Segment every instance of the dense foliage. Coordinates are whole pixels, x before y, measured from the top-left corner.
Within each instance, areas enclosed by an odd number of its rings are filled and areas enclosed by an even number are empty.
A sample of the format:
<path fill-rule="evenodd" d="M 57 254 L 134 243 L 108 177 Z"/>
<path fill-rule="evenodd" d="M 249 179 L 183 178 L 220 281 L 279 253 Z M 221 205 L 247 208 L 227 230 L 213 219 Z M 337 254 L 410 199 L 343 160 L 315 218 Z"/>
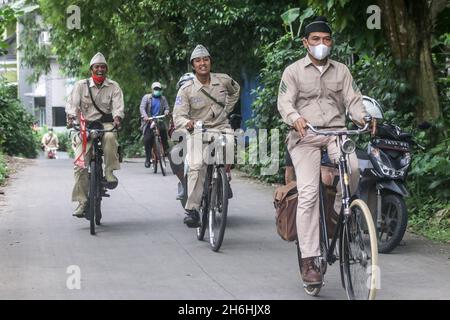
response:
<path fill-rule="evenodd" d="M 0 186 L 5 182 L 7 175 L 8 171 L 6 162 L 4 156 L 0 150 Z"/>
<path fill-rule="evenodd" d="M 17 99 L 17 94 L 16 87 L 8 85 L 0 78 L 0 150 L 10 155 L 20 155 L 26 157 L 33 158 L 37 156 L 36 148 L 36 144 L 32 128 L 33 122 L 32 116 L 25 111 L 25 109 Z"/>

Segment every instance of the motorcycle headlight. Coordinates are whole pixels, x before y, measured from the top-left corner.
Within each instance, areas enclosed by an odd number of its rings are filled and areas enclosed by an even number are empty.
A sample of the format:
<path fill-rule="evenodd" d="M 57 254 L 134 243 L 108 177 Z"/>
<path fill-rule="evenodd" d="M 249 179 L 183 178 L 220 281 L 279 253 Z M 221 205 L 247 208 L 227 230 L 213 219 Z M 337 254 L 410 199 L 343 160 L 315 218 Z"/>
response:
<path fill-rule="evenodd" d="M 373 157 L 376 161 L 377 165 L 379 168 L 380 173 L 387 177 L 392 178 L 403 178 L 406 172 L 406 170 L 408 166 L 404 166 L 403 165 L 401 169 L 395 169 L 390 167 L 385 164 L 385 161 L 383 161 L 382 156 L 379 149 L 377 148 L 373 148 L 370 152 Z"/>
<path fill-rule="evenodd" d="M 350 154 L 354 152 L 356 147 L 355 141 L 348 139 L 342 143 L 342 151 L 347 154 Z"/>

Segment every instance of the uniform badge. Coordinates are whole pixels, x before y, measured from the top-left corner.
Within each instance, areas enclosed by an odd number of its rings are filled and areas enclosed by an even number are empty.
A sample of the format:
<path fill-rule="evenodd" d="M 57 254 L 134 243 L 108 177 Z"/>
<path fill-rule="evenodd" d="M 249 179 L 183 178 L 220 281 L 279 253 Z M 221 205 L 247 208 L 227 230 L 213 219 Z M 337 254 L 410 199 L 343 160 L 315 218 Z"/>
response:
<path fill-rule="evenodd" d="M 178 96 L 176 97 L 175 106 L 180 106 L 182 103 L 182 97 L 180 96 Z"/>
<path fill-rule="evenodd" d="M 280 87 L 279 90 L 281 94 L 285 94 L 287 91 L 287 86 L 284 81 L 281 81 Z"/>

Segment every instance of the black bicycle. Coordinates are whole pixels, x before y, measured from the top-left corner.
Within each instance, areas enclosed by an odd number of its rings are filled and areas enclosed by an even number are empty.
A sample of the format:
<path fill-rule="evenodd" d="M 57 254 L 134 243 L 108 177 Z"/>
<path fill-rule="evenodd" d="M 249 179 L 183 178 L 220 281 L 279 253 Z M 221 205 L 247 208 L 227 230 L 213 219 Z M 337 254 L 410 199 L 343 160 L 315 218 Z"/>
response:
<path fill-rule="evenodd" d="M 213 133 L 208 141 L 211 152 L 210 156 L 214 159 L 211 164 L 207 164 L 206 175 L 203 187 L 203 192 L 199 209 L 200 221 L 200 226 L 196 229 L 197 239 L 202 241 L 208 227 L 209 235 L 209 241 L 211 249 L 216 252 L 220 249 L 223 241 L 226 227 L 228 208 L 228 203 L 230 188 L 225 169 L 224 161 L 225 147 L 227 143 L 226 133 L 228 132 L 214 129 L 206 129 L 202 128 L 201 121 L 198 121 L 194 127 L 199 131 L 194 131 L 194 134 L 201 133 Z M 188 169 L 186 166 L 183 187 L 184 185 L 184 199 L 181 199 L 182 204 L 185 204 L 187 199 L 187 173 Z"/>
<path fill-rule="evenodd" d="M 356 145 L 346 136 L 361 134 L 367 131 L 369 124 L 367 121 L 364 128 L 356 130 L 330 131 L 316 130 L 311 124 L 307 125 L 315 134 L 330 136 L 336 136 L 340 151 L 339 161 L 336 166 L 339 172 L 339 180 L 342 190 L 342 205 L 332 237 L 327 229 L 326 217 L 334 210 L 332 205 L 325 205 L 324 186 L 321 179 L 319 191 L 320 203 L 320 246 L 321 254 L 316 262 L 323 277 L 326 272 L 327 264 L 331 265 L 339 259 L 342 284 L 346 291 L 348 299 L 375 299 L 377 284 L 379 280 L 377 239 L 376 232 L 370 210 L 364 201 L 351 196 L 349 182 L 349 169 L 346 156 L 354 152 Z M 318 295 L 324 283 L 317 285 L 303 285 L 306 293 L 313 296 Z M 299 265 L 301 273 L 301 253 L 297 240 L 297 249 Z M 369 117 L 364 120 L 369 121 Z"/>
<path fill-rule="evenodd" d="M 148 118 L 148 121 L 152 121 L 149 130 L 153 130 L 154 136 L 154 142 L 152 150 L 152 162 L 154 173 L 157 173 L 159 163 L 162 175 L 165 176 L 166 174 L 166 150 L 164 150 L 160 133 L 159 125 L 158 120 L 166 117 L 166 115 L 160 115 L 158 116 Z"/>
<path fill-rule="evenodd" d="M 87 219 L 90 221 L 90 234 L 95 236 L 95 226 L 101 224 L 102 213 L 101 212 L 101 202 L 103 197 L 111 197 L 107 192 L 106 184 L 107 185 L 103 170 L 103 151 L 101 141 L 105 132 L 117 132 L 117 127 L 108 130 L 104 128 L 102 123 L 98 121 L 94 121 L 89 123 L 86 129 L 87 133 L 87 138 L 88 140 L 92 139 L 91 155 L 88 170 L 89 183 L 88 200 L 88 209 L 85 214 Z M 80 131 L 80 126 L 75 124 L 74 128 L 78 131 Z"/>

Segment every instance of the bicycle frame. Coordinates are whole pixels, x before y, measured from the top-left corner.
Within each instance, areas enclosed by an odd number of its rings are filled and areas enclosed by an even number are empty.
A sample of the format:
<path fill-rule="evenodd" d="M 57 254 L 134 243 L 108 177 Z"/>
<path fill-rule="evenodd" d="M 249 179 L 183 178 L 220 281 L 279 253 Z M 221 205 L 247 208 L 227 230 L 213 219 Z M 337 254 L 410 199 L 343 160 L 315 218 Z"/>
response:
<path fill-rule="evenodd" d="M 225 148 L 227 139 L 222 136 L 227 133 L 219 130 L 203 129 L 195 131 L 194 134 L 203 133 L 209 131 L 212 133 L 217 133 L 223 135 L 216 139 L 213 135 L 212 139 L 208 139 L 208 146 L 213 145 L 213 149 L 209 151 L 209 155 L 213 157 L 213 161 L 207 164 L 206 171 L 206 176 L 203 185 L 203 189 L 200 208 L 200 213 L 201 225 L 197 229 L 197 239 L 202 241 L 207 227 L 209 225 L 209 242 L 212 250 L 217 251 L 220 249 L 223 239 L 225 233 L 228 202 L 229 187 L 224 168 L 225 164 L 223 160 L 223 152 L 216 152 L 221 148 Z M 217 221 L 217 213 L 221 217 Z M 221 190 L 220 194 L 217 190 Z M 221 196 L 220 200 L 217 196 Z"/>
<path fill-rule="evenodd" d="M 339 177 L 342 193 L 342 204 L 337 223 L 332 239 L 330 244 L 328 236 L 326 222 L 323 189 L 323 185 L 320 181 L 319 191 L 320 203 L 320 223 L 322 227 L 320 236 L 325 245 L 326 251 L 325 255 L 328 265 L 334 263 L 337 259 L 334 253 L 338 239 L 342 232 L 342 230 L 350 215 L 350 210 L 351 196 L 349 180 L 349 172 L 347 160 L 347 155 L 343 150 L 344 136 L 364 133 L 368 130 L 369 123 L 366 123 L 362 129 L 354 130 L 330 131 L 322 131 L 316 130 L 312 125 L 307 124 L 312 131 L 317 134 L 329 136 L 336 136 L 340 152 L 340 154 L 337 166 L 339 170 Z"/>

